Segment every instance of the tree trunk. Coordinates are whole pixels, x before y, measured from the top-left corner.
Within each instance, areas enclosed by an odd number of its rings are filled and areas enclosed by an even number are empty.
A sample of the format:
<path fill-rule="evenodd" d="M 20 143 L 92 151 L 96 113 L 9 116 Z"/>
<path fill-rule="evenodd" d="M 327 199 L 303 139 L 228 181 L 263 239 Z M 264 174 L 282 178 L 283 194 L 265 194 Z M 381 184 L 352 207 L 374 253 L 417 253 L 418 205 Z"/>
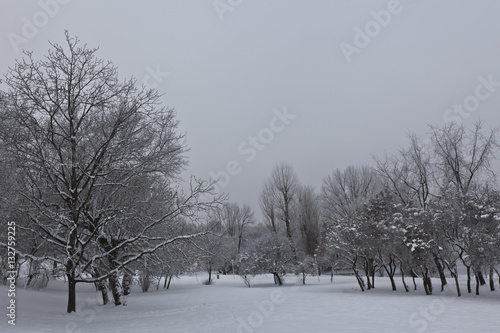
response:
<path fill-rule="evenodd" d="M 172 275 L 170 275 L 169 278 L 168 283 L 166 289 L 168 290 L 172 279 Z"/>
<path fill-rule="evenodd" d="M 124 296 L 128 296 L 130 294 L 131 290 L 132 280 L 132 276 L 129 272 L 125 271 L 123 278 L 122 284 L 123 288 L 123 294 Z"/>
<path fill-rule="evenodd" d="M 109 282 L 113 297 L 114 301 L 114 304 L 117 306 L 122 304 L 121 298 L 122 296 L 122 289 L 120 283 L 118 279 L 118 275 L 119 274 L 115 273 L 109 277 Z"/>
<path fill-rule="evenodd" d="M 367 290 L 374 288 L 374 279 L 375 271 L 373 263 L 373 259 L 369 259 L 367 257 L 365 260 L 365 271 L 367 282 Z"/>
<path fill-rule="evenodd" d="M 493 267 L 490 267 L 489 278 L 490 291 L 494 291 L 495 289 L 494 281 L 493 276 L 494 275 L 493 271 Z"/>
<path fill-rule="evenodd" d="M 413 267 L 410 271 L 412 278 L 414 286 L 414 290 L 417 290 L 417 286 L 415 278 L 419 276 L 414 272 Z"/>
<path fill-rule="evenodd" d="M 397 291 L 397 289 L 394 279 L 394 277 L 395 276 L 391 275 L 389 276 L 392 288 L 393 291 Z"/>
<path fill-rule="evenodd" d="M 76 283 L 74 278 L 71 274 L 67 274 L 68 282 L 68 296 L 67 313 L 76 312 Z"/>
<path fill-rule="evenodd" d="M 471 279 L 470 268 L 471 267 L 467 266 L 467 289 L 468 293 L 471 293 L 472 292 L 471 285 Z"/>
<path fill-rule="evenodd" d="M 429 272 L 427 268 L 425 268 L 425 270 L 423 273 L 423 278 L 422 276 L 424 288 L 427 295 L 432 295 L 432 283 L 431 279 L 429 275 Z"/>
<path fill-rule="evenodd" d="M 109 303 L 108 290 L 105 280 L 101 280 L 97 282 L 96 283 L 97 290 L 101 292 L 103 303 L 103 305 L 105 305 Z"/>
<path fill-rule="evenodd" d="M 480 285 L 482 286 L 486 284 L 486 281 L 482 272 L 482 271 L 478 270 L 480 271 L 477 271 L 477 275 Z"/>
<path fill-rule="evenodd" d="M 477 272 L 475 273 L 476 287 L 476 295 L 479 295 L 480 280 L 479 273 Z"/>
<path fill-rule="evenodd" d="M 355 267 L 355 264 L 354 264 L 352 269 L 353 269 L 356 278 L 362 292 L 366 291 L 365 290 L 365 288 L 364 283 L 357 270 Z"/>
<path fill-rule="evenodd" d="M 104 305 L 108 304 L 109 302 L 108 290 L 106 285 L 104 281 L 100 281 L 98 284 L 99 291 L 100 291 L 102 296 L 103 304 Z"/>
<path fill-rule="evenodd" d="M 447 283 L 446 277 L 444 272 L 444 268 L 439 259 L 436 255 L 434 255 L 434 259 L 439 275 L 441 282 L 441 292 L 445 291 L 444 290 L 444 287 Z"/>
<path fill-rule="evenodd" d="M 402 280 L 403 285 L 406 292 L 409 292 L 409 288 L 406 283 L 405 281 L 405 277 L 404 270 L 402 266 L 400 266 L 400 269 Z"/>
<path fill-rule="evenodd" d="M 456 286 L 457 293 L 457 297 L 460 297 L 461 296 L 460 285 L 459 287 L 458 272 L 456 271 L 451 273 L 453 278 L 454 278 Z"/>
<path fill-rule="evenodd" d="M 383 266 L 388 275 L 390 279 L 391 285 L 393 291 L 397 291 L 397 288 L 394 280 L 394 276 L 395 272 L 392 268 L 390 269 L 384 264 Z"/>
<path fill-rule="evenodd" d="M 367 283 L 367 290 L 369 290 L 373 287 L 372 286 L 370 279 L 370 275 L 369 260 L 367 259 L 365 259 L 365 267 L 364 267 Z"/>
<path fill-rule="evenodd" d="M 283 285 L 283 283 L 278 273 L 273 273 L 275 280 L 279 286 Z"/>
<path fill-rule="evenodd" d="M 161 284 L 162 273 L 160 273 L 160 277 L 159 275 L 157 284 L 156 289 L 157 290 L 159 290 L 160 282 Z"/>

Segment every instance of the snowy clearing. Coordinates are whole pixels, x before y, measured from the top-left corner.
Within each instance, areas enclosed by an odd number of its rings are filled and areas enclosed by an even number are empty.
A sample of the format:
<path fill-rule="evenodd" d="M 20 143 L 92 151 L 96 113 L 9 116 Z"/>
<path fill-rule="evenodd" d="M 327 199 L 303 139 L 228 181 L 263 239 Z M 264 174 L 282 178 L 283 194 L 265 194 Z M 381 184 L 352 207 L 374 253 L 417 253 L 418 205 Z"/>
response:
<path fill-rule="evenodd" d="M 173 280 L 169 290 L 162 289 L 142 294 L 136 285 L 127 306 L 101 305 L 100 294 L 94 291 L 91 285 L 81 284 L 77 286 L 77 313 L 66 314 L 67 287 L 63 281 L 51 281 L 47 289 L 38 291 L 18 289 L 16 327 L 8 325 L 5 315 L 0 326 L 0 332 L 211 332 L 239 332 L 243 333 L 258 332 L 478 332 L 498 332 L 500 327 L 498 308 L 500 301 L 500 292 L 481 288 L 482 295 L 478 296 L 467 294 L 460 298 L 454 297 L 454 286 L 450 285 L 447 291 L 430 296 L 425 295 L 422 286 L 418 284 L 418 290 L 406 293 L 402 290 L 391 292 L 389 280 L 385 278 L 376 278 L 376 289 L 361 293 L 353 276 L 335 276 L 332 285 L 329 276 L 321 276 L 320 282 L 314 277 L 308 277 L 306 285 L 300 285 L 296 276 L 287 276 L 286 283 L 282 288 L 275 286 L 271 275 L 258 276 L 252 279 L 252 288 L 246 287 L 240 277 L 222 276 L 213 285 L 207 286 L 201 283 L 207 276 L 200 274 Z M 7 294 L 6 286 L 0 286 L 0 293 Z M 6 309 L 6 298 L 2 297 L 2 309 Z M 435 288 L 439 287 L 439 280 L 434 280 Z"/>

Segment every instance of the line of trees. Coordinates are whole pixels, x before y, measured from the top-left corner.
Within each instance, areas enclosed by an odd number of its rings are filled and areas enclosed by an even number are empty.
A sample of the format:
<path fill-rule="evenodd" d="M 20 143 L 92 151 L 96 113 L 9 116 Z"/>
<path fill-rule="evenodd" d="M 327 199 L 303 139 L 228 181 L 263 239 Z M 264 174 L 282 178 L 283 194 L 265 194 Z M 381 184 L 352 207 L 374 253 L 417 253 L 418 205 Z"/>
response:
<path fill-rule="evenodd" d="M 109 291 L 116 305 L 125 304 L 132 283 L 138 283 L 145 292 L 154 285 L 168 287 L 173 277 L 188 271 L 205 270 L 208 274 L 207 286 L 213 283 L 213 274 L 240 274 L 249 287 L 252 275 L 263 273 L 272 274 L 276 284 L 282 285 L 286 274 L 298 274 L 306 284 L 306 276 L 336 269 L 351 269 L 362 291 L 374 288 L 376 272 L 389 276 L 392 287 L 396 291 L 395 275 L 400 276 L 405 291 L 411 290 L 407 281 L 421 278 L 427 295 L 433 292 L 432 277 L 440 277 L 442 291 L 450 273 L 460 297 L 459 265 L 466 269 L 468 293 L 489 281 L 490 290 L 495 290 L 494 275 L 499 276 L 500 248 L 500 197 L 492 167 L 498 146 L 496 130 L 486 130 L 481 122 L 470 128 L 454 123 L 439 127 L 431 125 L 425 141 L 414 134 L 408 134 L 409 144 L 396 153 L 374 158 L 374 166 L 351 166 L 343 170 L 335 170 L 325 178 L 320 191 L 301 183 L 292 166 L 284 162 L 277 164 L 263 184 L 259 199 L 263 220 L 260 224 L 249 206 L 229 202 L 225 196 L 212 194 L 214 183 L 192 178 L 188 185 L 179 178 L 187 163 L 185 136 L 178 132 L 174 109 L 162 107 L 157 90 L 138 86 L 134 79 L 120 80 L 116 67 L 96 56 L 97 51 L 66 34 L 66 46 L 52 44 L 47 56 L 39 61 L 29 52 L 4 76 L 9 90 L 0 94 L 0 219 L 16 222 L 16 269 L 26 268 L 25 287 L 43 288 L 53 276 L 63 276 L 68 284 L 68 312 L 76 311 L 76 283 L 93 283 L 102 294 L 104 304 L 110 302 Z M 7 243 L 1 242 L 0 280 L 7 282 Z"/>
<path fill-rule="evenodd" d="M 471 281 L 474 276 L 476 284 L 476 294 L 479 294 L 479 286 L 486 283 L 484 276 L 490 276 L 490 289 L 494 291 L 494 273 L 498 273 L 500 257 L 500 206 L 499 195 L 491 165 L 498 146 L 495 130 L 485 130 L 483 124 L 479 122 L 469 129 L 462 125 L 453 123 L 441 127 L 431 126 L 428 140 L 423 141 L 414 134 L 409 135 L 409 146 L 401 149 L 398 153 L 374 158 L 377 166 L 373 170 L 350 168 L 343 172 L 336 172 L 325 180 L 323 187 L 326 225 L 327 229 L 325 246 L 340 259 L 351 266 L 362 290 L 374 287 L 375 270 L 382 270 L 387 273 L 395 290 L 394 275 L 398 270 L 401 274 L 403 286 L 408 291 L 404 276 L 421 277 L 427 294 L 431 294 L 433 289 L 431 277 L 438 276 L 441 281 L 441 291 L 447 283 L 445 271 L 449 271 L 456 284 L 457 296 L 461 295 L 458 277 L 459 262 L 467 269 L 467 292 L 471 293 Z M 366 285 L 361 278 L 359 272 L 364 272 L 367 277 Z"/>
<path fill-rule="evenodd" d="M 393 290 L 397 289 L 395 276 L 400 274 L 404 290 L 409 291 L 408 278 L 417 289 L 416 279 L 421 277 L 425 293 L 433 293 L 432 277 L 440 277 L 442 291 L 447 283 L 447 274 L 455 281 L 457 296 L 461 295 L 458 269 L 463 266 L 467 277 L 467 291 L 472 293 L 472 283 L 476 286 L 475 292 L 479 295 L 479 286 L 485 284 L 488 276 L 490 290 L 495 290 L 495 275 L 499 277 L 500 251 L 500 197 L 492 167 L 498 146 L 496 129 L 486 130 L 479 121 L 471 129 L 455 122 L 441 127 L 429 126 L 429 137 L 423 140 L 413 133 L 408 134 L 408 146 L 401 148 L 397 153 L 373 157 L 375 166 L 348 167 L 344 170 L 335 170 L 324 179 L 320 194 L 316 194 L 313 188 L 301 185 L 291 166 L 283 163 L 277 165 L 263 186 L 260 203 L 269 233 L 257 240 L 254 247 L 241 259 L 245 274 L 271 272 L 279 285 L 285 273 L 302 273 L 304 284 L 306 274 L 319 273 L 319 268 L 351 270 L 362 291 L 375 287 L 376 273 L 389 276 Z"/>

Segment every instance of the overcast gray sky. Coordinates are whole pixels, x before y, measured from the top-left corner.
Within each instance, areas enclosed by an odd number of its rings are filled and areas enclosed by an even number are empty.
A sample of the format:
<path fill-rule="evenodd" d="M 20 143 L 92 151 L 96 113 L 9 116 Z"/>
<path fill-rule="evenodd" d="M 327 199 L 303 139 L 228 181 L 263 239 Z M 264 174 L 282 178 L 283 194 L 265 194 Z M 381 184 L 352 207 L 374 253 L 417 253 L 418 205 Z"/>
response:
<path fill-rule="evenodd" d="M 410 130 L 424 135 L 428 123 L 441 125 L 450 120 L 460 120 L 469 124 L 480 116 L 489 126 L 500 126 L 500 1 L 490 0 L 463 1 L 401 0 L 364 1 L 248 0 L 91 1 L 65 0 L 16 1 L 1 0 L 0 72 L 2 76 L 24 49 L 34 51 L 37 56 L 43 56 L 49 47 L 48 40 L 62 44 L 64 28 L 90 46 L 100 46 L 99 56 L 114 62 L 123 77 L 132 76 L 164 93 L 164 104 L 176 108 L 181 130 L 187 133 L 190 165 L 185 175 L 207 178 L 229 168 L 233 175 L 223 178 L 223 190 L 231 195 L 231 200 L 257 208 L 258 196 L 263 181 L 277 162 L 286 161 L 292 164 L 302 182 L 319 188 L 324 177 L 335 168 L 372 163 L 370 155 L 395 151 L 406 144 L 406 133 Z"/>

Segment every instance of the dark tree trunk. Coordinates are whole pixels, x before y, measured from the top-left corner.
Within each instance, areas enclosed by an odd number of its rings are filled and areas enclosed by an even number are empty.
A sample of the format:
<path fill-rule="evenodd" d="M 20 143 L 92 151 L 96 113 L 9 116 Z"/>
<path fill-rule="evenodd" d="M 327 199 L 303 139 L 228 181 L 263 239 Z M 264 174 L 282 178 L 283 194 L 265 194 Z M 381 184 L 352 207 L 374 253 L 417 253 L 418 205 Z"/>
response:
<path fill-rule="evenodd" d="M 467 289 L 468 293 L 471 293 L 472 292 L 471 285 L 471 276 L 470 267 L 467 267 Z"/>
<path fill-rule="evenodd" d="M 388 275 L 390 279 L 391 285 L 393 291 L 396 291 L 397 289 L 394 279 L 395 272 L 393 268 L 392 267 L 388 268 L 387 265 L 384 264 L 383 266 Z"/>
<path fill-rule="evenodd" d="M 401 273 L 402 281 L 405 291 L 405 292 L 409 292 L 409 288 L 405 281 L 405 276 L 404 271 L 402 267 L 402 265 L 400 269 Z"/>
<path fill-rule="evenodd" d="M 121 297 L 122 299 L 122 289 L 120 283 L 118 279 L 118 275 L 119 274 L 115 273 L 109 277 L 109 282 L 111 291 L 113 296 L 114 304 L 117 306 L 122 304 Z"/>
<path fill-rule="evenodd" d="M 395 261 L 394 257 L 391 256 L 388 265 L 384 264 L 381 266 L 384 268 L 390 279 L 393 292 L 394 291 L 398 290 L 397 289 L 394 279 L 395 274 L 397 269 L 397 265 Z M 404 282 L 404 277 L 403 280 Z"/>
<path fill-rule="evenodd" d="M 494 291 L 495 289 L 495 287 L 493 277 L 494 273 L 492 272 L 494 272 L 493 267 L 490 267 L 489 278 L 490 291 Z"/>
<path fill-rule="evenodd" d="M 458 297 L 462 296 L 461 295 L 461 293 L 459 284 L 458 275 L 458 271 L 457 273 L 456 271 L 451 273 L 453 278 L 454 278 L 456 286 L 457 294 Z"/>
<path fill-rule="evenodd" d="M 476 295 L 479 295 L 479 291 L 480 283 L 479 273 L 477 272 L 475 273 L 476 287 Z"/>
<path fill-rule="evenodd" d="M 434 259 L 435 263 L 438 271 L 441 282 L 441 292 L 445 291 L 444 290 L 444 287 L 447 283 L 446 277 L 444 272 L 444 268 L 439 259 L 435 254 Z"/>
<path fill-rule="evenodd" d="M 390 280 L 392 288 L 393 291 L 397 291 L 397 288 L 394 280 L 394 276 L 392 275 L 388 277 L 390 277 Z"/>
<path fill-rule="evenodd" d="M 172 275 L 170 275 L 168 281 L 168 283 L 166 289 L 168 290 L 172 279 Z"/>
<path fill-rule="evenodd" d="M 68 284 L 68 296 L 67 313 L 76 312 L 76 283 L 74 278 L 71 274 L 67 274 Z"/>
<path fill-rule="evenodd" d="M 372 286 L 370 278 L 371 272 L 370 273 L 369 260 L 367 259 L 365 259 L 365 262 L 364 269 L 366 277 L 367 285 L 366 284 L 367 290 L 373 289 L 372 288 Z"/>
<path fill-rule="evenodd" d="M 159 290 L 160 282 L 161 284 L 162 273 L 160 273 L 160 277 L 159 275 L 157 284 L 156 289 L 157 290 Z"/>
<path fill-rule="evenodd" d="M 410 271 L 412 278 L 412 279 L 414 286 L 414 290 L 417 290 L 417 284 L 415 278 L 419 276 L 413 271 L 415 270 L 411 269 Z"/>
<path fill-rule="evenodd" d="M 427 267 L 423 273 L 423 278 L 422 276 L 424 288 L 427 295 L 432 295 L 432 291 L 433 291 L 431 278 L 430 278 L 428 269 L 427 270 Z"/>
<path fill-rule="evenodd" d="M 353 270 L 358 283 L 362 292 L 366 291 L 365 290 L 364 282 L 362 278 L 359 276 L 359 272 L 358 271 L 355 267 L 355 263 L 353 266 Z"/>
<path fill-rule="evenodd" d="M 281 278 L 278 273 L 273 273 L 275 281 L 279 286 L 283 285 L 282 279 Z"/>
<path fill-rule="evenodd" d="M 123 290 L 123 294 L 124 296 L 128 296 L 130 293 L 131 292 L 132 278 L 131 274 L 129 272 L 125 271 L 123 278 L 122 284 Z"/>
<path fill-rule="evenodd" d="M 486 283 L 486 281 L 482 272 L 483 271 L 478 271 L 477 273 L 477 277 L 481 286 L 485 285 Z"/>

